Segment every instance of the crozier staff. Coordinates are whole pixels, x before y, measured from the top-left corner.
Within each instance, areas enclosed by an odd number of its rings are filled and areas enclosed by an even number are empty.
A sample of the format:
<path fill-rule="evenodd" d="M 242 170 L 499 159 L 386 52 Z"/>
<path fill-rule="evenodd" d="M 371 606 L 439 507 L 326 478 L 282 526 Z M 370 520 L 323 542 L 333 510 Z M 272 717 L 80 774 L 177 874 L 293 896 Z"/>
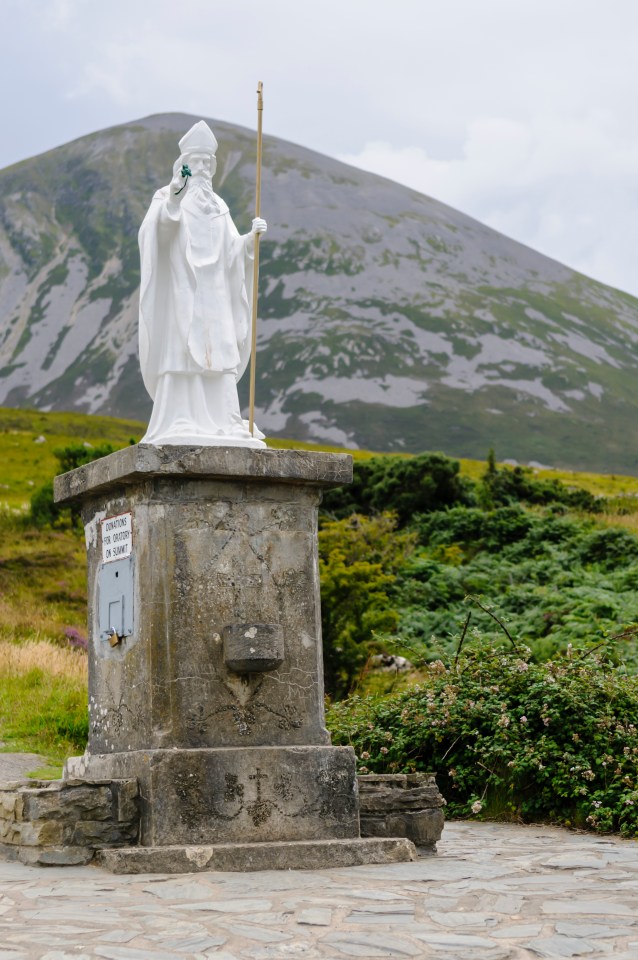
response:
<path fill-rule="evenodd" d="M 172 183 L 156 192 L 140 230 L 141 274 L 140 301 L 140 361 L 144 383 L 154 402 L 151 419 L 143 442 L 156 445 L 177 444 L 264 446 L 262 434 L 241 418 L 236 384 L 248 365 L 251 352 L 251 304 L 253 296 L 253 267 L 256 237 L 268 228 L 262 217 L 254 218 L 250 234 L 239 235 L 224 201 L 213 192 L 212 181 L 216 168 L 217 140 L 204 120 L 197 122 L 179 142 L 181 154 L 174 165 Z"/>
<path fill-rule="evenodd" d="M 259 269 L 259 232 L 255 237 L 253 276 L 251 355 L 250 374 L 249 407 L 249 430 L 252 436 L 254 433 L 254 418 L 257 338 L 257 316 Z M 257 140 L 256 187 L 256 195 L 255 218 L 260 220 L 261 206 L 261 179 L 262 157 L 262 129 L 263 107 L 263 83 L 259 80 L 257 90 L 258 100 L 257 109 L 258 113 Z"/>

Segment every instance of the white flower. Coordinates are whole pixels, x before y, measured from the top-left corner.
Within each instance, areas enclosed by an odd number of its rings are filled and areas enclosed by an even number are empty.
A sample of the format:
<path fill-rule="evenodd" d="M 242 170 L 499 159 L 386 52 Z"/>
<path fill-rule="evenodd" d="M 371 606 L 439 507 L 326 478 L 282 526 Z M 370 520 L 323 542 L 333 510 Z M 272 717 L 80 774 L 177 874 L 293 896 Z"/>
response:
<path fill-rule="evenodd" d="M 520 717 L 520 722 L 524 724 L 528 722 L 527 717 L 524 715 Z"/>
<path fill-rule="evenodd" d="M 482 810 L 483 806 L 482 802 L 477 800 L 472 804 L 471 808 L 472 812 L 476 814 L 480 812 Z"/>

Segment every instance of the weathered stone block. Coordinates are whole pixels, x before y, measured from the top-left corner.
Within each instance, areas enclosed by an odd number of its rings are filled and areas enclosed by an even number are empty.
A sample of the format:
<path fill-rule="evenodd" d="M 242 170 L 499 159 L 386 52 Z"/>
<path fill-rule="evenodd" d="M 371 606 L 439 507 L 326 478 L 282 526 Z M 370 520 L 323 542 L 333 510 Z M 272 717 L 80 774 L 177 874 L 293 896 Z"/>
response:
<path fill-rule="evenodd" d="M 351 839 L 264 843 L 239 843 L 215 845 L 143 847 L 104 850 L 97 853 L 96 860 L 102 866 L 117 874 L 166 873 L 192 873 L 215 870 L 225 872 L 279 870 L 322 869 L 337 867 L 355 866 L 372 863 L 393 863 L 415 860 L 417 855 L 414 845 L 405 838 Z"/>
<path fill-rule="evenodd" d="M 283 630 L 280 624 L 234 624 L 223 627 L 222 638 L 225 664 L 231 670 L 240 674 L 273 670 L 284 662 L 284 653 Z"/>
<path fill-rule="evenodd" d="M 4 789 L 0 791 L 0 818 L 10 818 L 18 821 L 22 819 L 23 807 L 23 800 L 21 796 L 17 791 L 17 784 L 15 789 Z"/>
<path fill-rule="evenodd" d="M 114 815 L 118 823 L 129 822 L 133 823 L 137 825 L 139 821 L 139 810 L 140 806 L 139 787 L 137 780 L 132 778 L 127 780 L 115 780 L 111 782 L 111 790 L 114 800 L 115 809 Z"/>
<path fill-rule="evenodd" d="M 54 847 L 23 846 L 3 847 L 0 843 L 0 858 L 8 860 L 18 861 L 27 865 L 54 866 L 64 866 L 83 865 L 91 862 L 94 856 L 94 849 L 85 847 L 60 846 Z"/>
<path fill-rule="evenodd" d="M 360 804 L 361 835 L 371 837 L 407 837 L 422 851 L 434 851 L 444 826 L 443 806 L 445 802 L 436 785 L 434 774 L 367 775 L 358 777 Z"/>
<path fill-rule="evenodd" d="M 442 807 L 445 803 L 435 784 L 422 788 L 408 789 L 391 789 L 387 784 L 381 789 L 368 792 L 360 788 L 361 795 L 365 797 L 365 807 L 367 811 L 388 812 L 399 809 L 416 809 L 422 807 Z"/>
<path fill-rule="evenodd" d="M 352 482 L 352 458 L 348 455 L 310 452 L 299 450 L 249 449 L 233 447 L 153 446 L 138 444 L 126 448 L 55 478 L 54 491 L 56 502 L 62 503 L 76 501 L 96 492 L 138 483 L 149 477 L 206 478 L 260 482 L 271 480 L 298 485 L 307 484 L 321 488 L 346 484 Z"/>
<path fill-rule="evenodd" d="M 97 849 L 107 846 L 121 846 L 136 842 L 138 837 L 138 821 L 127 823 L 116 823 L 112 821 L 94 821 L 82 820 L 74 823 L 65 833 L 65 843 L 74 846 L 85 846 Z"/>
<path fill-rule="evenodd" d="M 62 781 L 55 781 L 46 787 L 21 791 L 24 804 L 23 817 L 30 820 L 51 819 L 79 820 L 83 819 L 98 820 L 108 820 L 112 815 L 112 795 L 109 786 L 79 785 L 69 785 Z"/>
<path fill-rule="evenodd" d="M 138 786 L 135 780 L 91 783 L 84 781 L 37 782 L 29 781 L 17 783 L 14 790 L 2 790 L 3 809 L 8 815 L 0 818 L 0 854 L 25 863 L 51 864 L 84 863 L 91 859 L 93 850 L 107 846 L 136 843 L 139 831 Z"/>
<path fill-rule="evenodd" d="M 14 845 L 39 846 L 62 843 L 64 839 L 63 823 L 61 821 L 51 820 L 21 821 L 0 820 L 0 842 Z"/>
<path fill-rule="evenodd" d="M 390 814 L 386 820 L 386 833 L 381 834 L 387 836 L 401 836 L 409 838 L 417 847 L 433 847 L 440 838 L 444 827 L 444 815 L 441 807 L 434 809 L 427 809 L 415 811 L 407 811 L 400 814 Z"/>

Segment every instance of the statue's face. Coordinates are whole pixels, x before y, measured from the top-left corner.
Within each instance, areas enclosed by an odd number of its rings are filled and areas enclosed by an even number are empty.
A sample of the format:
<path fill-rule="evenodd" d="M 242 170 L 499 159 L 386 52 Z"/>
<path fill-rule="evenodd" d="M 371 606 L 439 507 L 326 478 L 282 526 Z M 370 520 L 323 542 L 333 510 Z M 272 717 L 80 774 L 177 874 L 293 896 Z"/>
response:
<path fill-rule="evenodd" d="M 188 158 L 188 163 L 194 177 L 201 176 L 212 178 L 216 167 L 216 159 L 209 154 L 201 153 L 193 153 Z"/>

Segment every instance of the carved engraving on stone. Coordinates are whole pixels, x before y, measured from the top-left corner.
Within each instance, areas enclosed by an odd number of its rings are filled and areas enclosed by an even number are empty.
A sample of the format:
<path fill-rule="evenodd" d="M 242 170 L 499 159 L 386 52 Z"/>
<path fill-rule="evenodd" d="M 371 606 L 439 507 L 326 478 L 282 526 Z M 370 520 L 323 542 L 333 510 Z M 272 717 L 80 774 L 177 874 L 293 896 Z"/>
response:
<path fill-rule="evenodd" d="M 247 811 L 252 820 L 254 825 L 258 826 L 267 821 L 272 815 L 275 809 L 282 812 L 274 802 L 267 800 L 262 797 L 262 792 L 261 781 L 269 779 L 267 775 L 261 773 L 260 768 L 257 768 L 254 774 L 249 775 L 249 780 L 255 781 L 257 795 L 255 800 L 247 806 Z"/>
<path fill-rule="evenodd" d="M 135 712 L 131 710 L 125 700 L 125 693 L 120 694 L 117 700 L 107 684 L 109 706 L 102 706 L 91 697 L 89 701 L 89 726 L 91 738 L 102 738 L 106 744 L 114 737 L 118 736 L 126 726 L 132 728 L 138 721 Z"/>
<path fill-rule="evenodd" d="M 277 709 L 258 697 L 265 680 L 261 678 L 252 690 L 242 681 L 242 687 L 246 691 L 242 702 L 237 694 L 228 683 L 221 681 L 220 685 L 230 701 L 211 709 L 206 709 L 203 703 L 195 704 L 188 712 L 186 718 L 186 727 L 201 736 L 205 736 L 214 718 L 229 713 L 240 736 L 250 736 L 256 723 L 260 722 L 263 726 L 265 718 L 264 714 L 277 718 L 279 728 L 284 730 L 297 729 L 304 724 L 295 705 L 287 704 Z"/>
<path fill-rule="evenodd" d="M 179 818 L 187 827 L 194 828 L 201 822 L 207 811 L 207 806 L 199 775 L 195 773 L 177 773 L 175 777 L 175 793 L 181 802 L 179 808 Z"/>
<path fill-rule="evenodd" d="M 290 774 L 283 774 L 275 780 L 273 787 L 275 795 L 284 801 L 290 801 L 294 796 L 294 791 L 292 787 L 292 778 Z"/>
<path fill-rule="evenodd" d="M 318 781 L 321 787 L 321 801 L 314 810 L 321 819 L 331 820 L 337 818 L 342 807 L 340 798 L 343 793 L 349 791 L 350 787 L 349 777 L 346 771 L 342 770 L 328 772 L 323 770 L 318 777 Z"/>
<path fill-rule="evenodd" d="M 237 776 L 230 773 L 225 773 L 225 791 L 224 798 L 225 802 L 231 802 L 237 799 L 243 800 L 244 792 L 244 786 L 239 781 Z"/>
<path fill-rule="evenodd" d="M 209 804 L 208 813 L 215 819 L 226 821 L 236 819 L 243 811 L 249 816 L 255 826 L 259 826 L 265 823 L 275 814 L 285 818 L 295 818 L 307 814 L 311 807 L 298 784 L 293 787 L 291 774 L 283 774 L 273 779 L 258 766 L 242 783 L 238 775 L 226 773 L 223 805 L 213 802 Z M 290 803 L 297 796 L 302 804 L 291 810 Z"/>

